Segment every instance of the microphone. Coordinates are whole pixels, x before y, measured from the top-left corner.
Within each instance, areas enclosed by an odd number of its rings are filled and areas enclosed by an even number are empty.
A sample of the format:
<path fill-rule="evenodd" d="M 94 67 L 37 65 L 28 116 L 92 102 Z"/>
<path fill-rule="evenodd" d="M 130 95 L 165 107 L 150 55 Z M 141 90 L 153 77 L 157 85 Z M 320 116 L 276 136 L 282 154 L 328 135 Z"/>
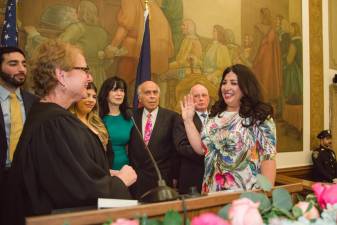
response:
<path fill-rule="evenodd" d="M 165 201 L 174 200 L 178 199 L 178 193 L 172 188 L 166 185 L 166 183 L 164 179 L 162 179 L 162 176 L 157 163 L 154 158 L 149 148 L 145 142 L 143 138 L 143 136 L 134 119 L 131 109 L 126 109 L 126 113 L 130 118 L 136 130 L 138 135 L 142 142 L 145 149 L 148 154 L 155 169 L 156 173 L 158 177 L 158 186 L 146 192 L 140 197 L 140 201 L 146 203 L 162 202 Z"/>

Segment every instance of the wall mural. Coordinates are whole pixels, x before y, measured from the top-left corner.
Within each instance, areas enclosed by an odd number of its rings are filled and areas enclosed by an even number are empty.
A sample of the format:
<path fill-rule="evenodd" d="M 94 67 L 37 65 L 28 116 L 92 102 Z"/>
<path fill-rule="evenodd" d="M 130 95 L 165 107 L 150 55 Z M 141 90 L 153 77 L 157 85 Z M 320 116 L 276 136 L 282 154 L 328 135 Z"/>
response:
<path fill-rule="evenodd" d="M 209 2 L 202 0 L 151 0 L 150 5 L 150 13 L 152 77 L 161 87 L 161 106 L 179 111 L 179 101 L 195 83 L 200 83 L 208 87 L 213 103 L 217 98 L 217 91 L 224 68 L 235 63 L 241 63 L 251 67 L 258 77 L 266 100 L 274 107 L 278 136 L 278 152 L 302 151 L 303 115 L 302 28 L 302 0 L 282 0 L 278 1 L 258 0 L 254 1 L 248 0 L 216 0 Z M 27 0 L 19 2 L 18 16 L 21 23 L 20 32 L 20 44 L 29 57 L 35 47 L 48 38 L 57 38 L 81 46 L 98 87 L 106 78 L 113 75 L 118 75 L 127 81 L 133 95 L 133 86 L 142 38 L 144 5 L 143 0 L 98 0 L 94 1 L 82 0 L 67 1 L 63 0 Z"/>

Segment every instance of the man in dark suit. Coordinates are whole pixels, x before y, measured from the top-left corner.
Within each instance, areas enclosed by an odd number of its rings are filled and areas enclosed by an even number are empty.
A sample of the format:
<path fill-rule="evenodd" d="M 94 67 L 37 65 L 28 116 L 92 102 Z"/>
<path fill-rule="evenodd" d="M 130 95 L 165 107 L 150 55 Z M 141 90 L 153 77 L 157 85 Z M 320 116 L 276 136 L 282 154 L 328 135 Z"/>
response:
<path fill-rule="evenodd" d="M 25 83 L 27 71 L 24 52 L 20 49 L 16 47 L 0 47 L 0 62 L 1 66 L 0 71 L 0 144 L 0 185 L 7 175 L 8 170 L 11 165 L 11 160 L 19 137 L 21 133 L 23 124 L 30 108 L 33 103 L 37 98 L 33 95 L 21 89 L 21 86 Z M 16 128 L 15 140 L 11 140 L 12 134 L 11 129 L 14 131 L 12 118 L 18 118 L 18 117 L 13 117 L 11 110 L 13 109 L 11 102 L 14 95 L 18 111 L 18 114 L 20 122 L 18 128 Z M 17 124 L 17 121 L 13 122 Z"/>
<path fill-rule="evenodd" d="M 337 164 L 336 157 L 335 153 L 332 148 L 332 136 L 330 130 L 322 130 L 317 136 L 318 139 L 320 139 L 320 146 L 314 150 L 313 151 L 312 155 L 313 167 L 313 177 L 314 181 L 321 182 L 330 182 L 337 183 Z"/>
<path fill-rule="evenodd" d="M 204 170 L 204 157 L 196 153 L 191 146 L 189 142 L 186 134 L 184 124 L 181 118 L 179 125 L 175 133 L 177 137 L 174 139 L 179 141 L 176 144 L 178 153 L 180 154 L 180 169 L 178 187 L 179 185 L 179 194 L 191 194 L 191 188 L 195 187 L 200 194 L 202 185 Z M 198 131 L 201 132 L 202 127 L 208 118 L 209 94 L 207 88 L 200 84 L 196 84 L 191 88 L 190 93 L 193 97 L 195 104 L 195 108 L 196 112 L 193 119 L 195 125 Z"/>
<path fill-rule="evenodd" d="M 159 102 L 160 90 L 158 85 L 152 81 L 147 81 L 138 86 L 138 91 L 139 101 L 144 107 L 135 111 L 134 118 L 137 125 L 141 130 L 143 137 L 142 141 L 135 128 L 132 129 L 130 141 L 128 148 L 129 157 L 131 166 L 135 169 L 138 178 L 131 190 L 134 197 L 138 199 L 146 192 L 158 186 L 158 177 L 148 154 L 144 146 L 143 142 L 144 140 L 153 155 L 155 160 L 158 164 L 158 166 L 163 178 L 168 185 L 172 187 L 175 179 L 177 179 L 178 173 L 177 167 L 178 160 L 176 160 L 177 153 L 174 144 L 175 143 L 173 134 L 175 130 L 176 121 L 179 120 L 179 115 L 175 112 L 159 107 Z"/>

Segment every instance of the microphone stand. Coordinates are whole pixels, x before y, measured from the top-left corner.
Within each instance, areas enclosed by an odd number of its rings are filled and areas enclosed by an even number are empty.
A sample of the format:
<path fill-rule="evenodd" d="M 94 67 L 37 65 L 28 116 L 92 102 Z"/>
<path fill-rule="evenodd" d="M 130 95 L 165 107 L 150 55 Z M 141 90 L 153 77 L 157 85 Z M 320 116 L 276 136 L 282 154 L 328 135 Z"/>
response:
<path fill-rule="evenodd" d="M 156 173 L 158 177 L 158 186 L 150 190 L 145 193 L 140 197 L 140 201 L 146 203 L 162 202 L 165 201 L 174 200 L 178 199 L 178 193 L 172 188 L 168 186 L 167 186 L 165 181 L 162 177 L 160 171 L 156 162 L 150 150 L 145 142 L 144 142 L 142 133 L 140 131 L 131 113 L 129 112 L 128 112 L 136 130 L 138 134 L 141 139 L 144 146 L 154 166 Z"/>

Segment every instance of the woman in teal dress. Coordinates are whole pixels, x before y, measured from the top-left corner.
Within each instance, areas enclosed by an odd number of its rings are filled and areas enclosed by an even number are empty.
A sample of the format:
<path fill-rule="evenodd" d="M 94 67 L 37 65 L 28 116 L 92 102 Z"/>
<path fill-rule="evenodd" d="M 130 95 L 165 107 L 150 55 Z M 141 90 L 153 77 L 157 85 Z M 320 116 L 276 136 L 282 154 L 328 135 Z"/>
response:
<path fill-rule="evenodd" d="M 108 131 L 112 146 L 113 155 L 112 168 L 114 170 L 119 170 L 125 165 L 129 164 L 129 161 L 127 153 L 127 146 L 129 142 L 131 129 L 133 125 L 129 115 L 127 113 L 128 106 L 127 95 L 126 96 L 127 90 L 126 82 L 118 77 L 114 76 L 105 80 L 102 86 L 98 96 L 99 107 L 100 109 L 99 114 L 103 121 Z"/>

